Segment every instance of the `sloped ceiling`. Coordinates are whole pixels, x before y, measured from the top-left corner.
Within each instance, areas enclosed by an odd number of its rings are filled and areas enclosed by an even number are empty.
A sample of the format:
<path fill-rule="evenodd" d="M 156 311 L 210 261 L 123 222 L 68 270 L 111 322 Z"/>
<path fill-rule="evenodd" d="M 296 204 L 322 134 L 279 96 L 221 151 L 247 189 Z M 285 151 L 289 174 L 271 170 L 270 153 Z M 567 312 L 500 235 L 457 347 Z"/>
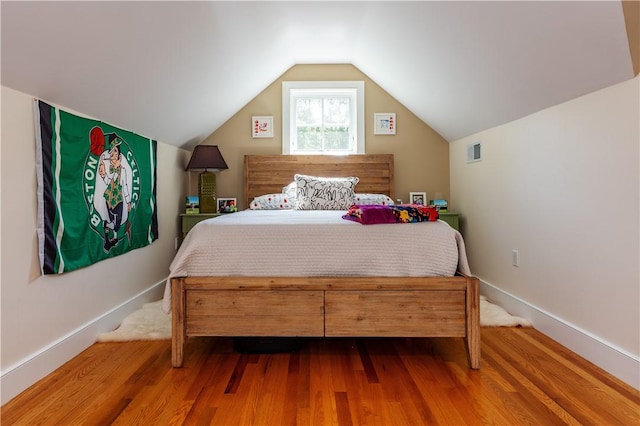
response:
<path fill-rule="evenodd" d="M 18 90 L 179 147 L 190 148 L 204 139 L 289 68 L 300 63 L 352 63 L 449 141 L 457 139 L 633 77 L 633 72 L 621 3 L 617 1 L 515 2 L 148 2 L 1 2 L 2 85 Z"/>

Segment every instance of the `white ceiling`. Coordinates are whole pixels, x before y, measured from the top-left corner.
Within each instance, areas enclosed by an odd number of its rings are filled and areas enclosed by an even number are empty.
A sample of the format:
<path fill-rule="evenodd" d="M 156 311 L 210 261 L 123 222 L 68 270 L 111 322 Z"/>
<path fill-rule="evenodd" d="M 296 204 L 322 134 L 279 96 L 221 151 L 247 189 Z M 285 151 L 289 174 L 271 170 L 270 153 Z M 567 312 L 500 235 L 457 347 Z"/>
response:
<path fill-rule="evenodd" d="M 302 63 L 352 63 L 450 142 L 457 139 L 634 77 L 620 1 L 517 2 L 415 2 L 118 2 L 2 2 L 1 7 L 1 84 L 178 147 L 190 148 L 213 132 L 290 67 Z"/>

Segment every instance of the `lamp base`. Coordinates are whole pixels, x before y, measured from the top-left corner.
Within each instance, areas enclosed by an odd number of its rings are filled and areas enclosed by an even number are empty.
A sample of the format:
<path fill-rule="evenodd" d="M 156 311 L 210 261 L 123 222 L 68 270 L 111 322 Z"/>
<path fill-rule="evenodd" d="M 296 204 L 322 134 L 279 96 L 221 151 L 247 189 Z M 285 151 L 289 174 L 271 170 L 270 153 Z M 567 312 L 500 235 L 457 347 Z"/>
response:
<path fill-rule="evenodd" d="M 216 196 L 216 177 L 214 173 L 204 171 L 199 175 L 199 191 L 200 213 L 217 213 Z"/>

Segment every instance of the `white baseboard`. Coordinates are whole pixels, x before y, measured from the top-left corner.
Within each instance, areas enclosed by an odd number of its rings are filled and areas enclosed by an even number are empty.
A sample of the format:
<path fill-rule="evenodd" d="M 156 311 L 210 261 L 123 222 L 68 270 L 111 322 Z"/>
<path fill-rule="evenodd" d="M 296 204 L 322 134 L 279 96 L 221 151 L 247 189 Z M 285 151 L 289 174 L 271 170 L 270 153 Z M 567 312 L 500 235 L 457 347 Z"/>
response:
<path fill-rule="evenodd" d="M 139 309 L 145 303 L 158 300 L 162 298 L 166 281 L 164 280 L 153 285 L 149 288 L 80 327 L 4 370 L 0 375 L 1 405 L 6 403 L 23 391 L 74 357 L 93 344 L 99 334 L 115 329 L 127 315 Z"/>
<path fill-rule="evenodd" d="M 512 314 L 531 320 L 535 328 L 604 370 L 633 387 L 640 390 L 640 357 L 618 347 L 599 337 L 529 303 L 485 281 L 480 279 L 480 292 L 490 300 L 501 306 Z"/>

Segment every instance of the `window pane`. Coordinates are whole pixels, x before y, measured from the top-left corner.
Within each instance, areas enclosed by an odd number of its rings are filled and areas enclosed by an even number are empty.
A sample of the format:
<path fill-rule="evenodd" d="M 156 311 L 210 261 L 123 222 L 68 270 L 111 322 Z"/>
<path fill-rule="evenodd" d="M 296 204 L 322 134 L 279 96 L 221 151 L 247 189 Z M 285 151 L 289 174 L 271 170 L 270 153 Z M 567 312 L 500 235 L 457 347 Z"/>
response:
<path fill-rule="evenodd" d="M 322 150 L 322 129 L 318 126 L 299 126 L 296 130 L 296 151 L 314 152 L 318 152 Z"/>
<path fill-rule="evenodd" d="M 325 151 L 340 152 L 351 152 L 355 150 L 352 148 L 350 136 L 351 132 L 350 126 L 351 124 L 350 97 L 329 97 L 324 99 L 324 145 L 323 147 Z"/>
<path fill-rule="evenodd" d="M 349 127 L 330 126 L 332 127 L 325 127 L 324 140 L 324 149 L 332 151 L 348 151 L 352 150 L 350 146 Z"/>
<path fill-rule="evenodd" d="M 350 124 L 350 99 L 345 97 L 340 98 L 326 98 L 324 101 L 324 118 L 326 126 L 338 125 L 349 126 Z"/>
<path fill-rule="evenodd" d="M 320 126 L 322 123 L 322 98 L 302 98 L 298 97 L 295 101 L 296 125 L 311 125 Z"/>

